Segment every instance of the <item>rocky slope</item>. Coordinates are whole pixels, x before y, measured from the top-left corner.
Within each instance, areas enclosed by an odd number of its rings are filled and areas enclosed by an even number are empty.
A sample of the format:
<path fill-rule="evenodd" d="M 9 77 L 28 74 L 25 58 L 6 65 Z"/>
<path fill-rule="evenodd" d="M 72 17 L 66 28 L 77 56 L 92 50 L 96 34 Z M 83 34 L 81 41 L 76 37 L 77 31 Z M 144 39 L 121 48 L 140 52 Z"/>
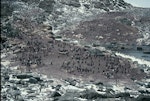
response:
<path fill-rule="evenodd" d="M 112 101 L 118 100 L 122 101 L 126 100 L 131 101 L 139 101 L 145 99 L 149 99 L 150 90 L 149 84 L 150 72 L 149 68 L 150 64 L 149 60 L 139 64 L 128 56 L 115 52 L 121 50 L 132 50 L 145 51 L 145 46 L 147 54 L 149 51 L 149 22 L 149 9 L 135 8 L 122 0 L 2 0 L 1 25 L 1 60 L 1 74 L 2 78 L 1 83 L 2 95 L 1 100 L 10 101 L 78 101 L 101 101 Z M 43 75 L 40 74 L 45 74 L 48 78 Z"/>
<path fill-rule="evenodd" d="M 61 80 L 53 77 L 47 78 L 47 76 L 43 75 L 33 72 L 21 72 L 21 71 L 17 69 L 17 66 L 13 67 L 8 67 L 10 66 L 9 62 L 6 58 L 8 54 L 2 54 L 2 58 L 3 60 L 1 63 L 1 100 L 4 101 L 44 101 L 94 101 L 92 100 L 98 101 L 102 100 L 103 101 L 115 101 L 117 100 L 122 101 L 126 100 L 131 101 L 141 101 L 145 100 L 147 101 L 149 98 L 149 91 L 150 85 L 149 81 L 134 81 L 136 85 L 132 85 L 128 82 L 120 81 L 118 81 L 118 83 L 114 82 L 104 83 L 100 81 L 88 81 L 84 82 L 80 79 L 69 78 L 63 79 Z"/>
<path fill-rule="evenodd" d="M 10 15 L 12 14 L 15 19 L 20 19 L 20 20 L 28 16 L 31 21 L 32 18 L 32 22 L 38 21 L 36 22 L 40 23 L 40 21 L 43 21 L 47 22 L 52 25 L 53 25 L 53 29 L 56 30 L 64 29 L 66 27 L 84 20 L 90 19 L 94 16 L 102 12 L 109 12 L 120 11 L 128 9 L 131 9 L 132 7 L 131 5 L 126 3 L 122 0 L 92 0 L 94 1 L 88 0 L 29 0 L 31 1 L 25 0 L 12 0 L 14 1 L 8 0 L 2 0 L 2 5 L 3 3 L 2 9 L 4 9 L 4 12 L 2 12 L 3 17 L 4 16 Z M 6 13 L 7 11 L 7 15 Z"/>

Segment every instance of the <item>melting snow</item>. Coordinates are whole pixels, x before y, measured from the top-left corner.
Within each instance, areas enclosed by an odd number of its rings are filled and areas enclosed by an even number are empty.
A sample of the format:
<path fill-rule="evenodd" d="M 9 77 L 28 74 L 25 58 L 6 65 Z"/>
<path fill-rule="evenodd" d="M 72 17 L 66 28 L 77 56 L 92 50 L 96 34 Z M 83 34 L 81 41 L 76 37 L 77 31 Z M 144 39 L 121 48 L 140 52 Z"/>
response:
<path fill-rule="evenodd" d="M 123 54 L 119 53 L 117 53 L 115 54 L 124 58 L 128 58 L 132 60 L 132 61 L 136 61 L 140 64 L 144 64 L 150 67 L 150 62 L 145 60 L 136 58 L 136 57 Z"/>

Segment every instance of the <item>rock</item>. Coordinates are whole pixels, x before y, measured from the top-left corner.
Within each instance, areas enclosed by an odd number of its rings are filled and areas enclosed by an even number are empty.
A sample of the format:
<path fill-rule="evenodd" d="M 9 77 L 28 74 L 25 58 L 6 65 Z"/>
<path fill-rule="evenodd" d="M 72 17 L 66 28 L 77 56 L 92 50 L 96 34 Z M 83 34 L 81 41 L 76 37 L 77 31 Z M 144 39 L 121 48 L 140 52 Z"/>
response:
<path fill-rule="evenodd" d="M 123 1 L 125 0 L 119 0 L 119 4 L 118 5 L 124 8 L 126 8 L 127 5 L 130 5 L 128 4 L 125 2 Z"/>
<path fill-rule="evenodd" d="M 33 77 L 39 82 L 44 81 L 39 77 Z"/>
<path fill-rule="evenodd" d="M 17 90 L 19 89 L 15 86 L 11 87 L 14 89 L 12 90 Z"/>
<path fill-rule="evenodd" d="M 33 3 L 39 3 L 41 1 L 39 0 L 20 0 L 26 3 L 32 4 Z"/>
<path fill-rule="evenodd" d="M 35 93 L 32 93 L 28 95 L 28 98 L 31 99 L 32 98 L 33 100 L 36 96 L 36 94 Z"/>
<path fill-rule="evenodd" d="M 74 80 L 70 78 L 69 78 L 64 81 L 67 81 L 70 85 L 75 86 L 76 84 L 76 80 Z"/>
<path fill-rule="evenodd" d="M 86 7 L 85 8 L 89 9 L 90 7 L 90 5 L 86 4 L 82 4 Z"/>
<path fill-rule="evenodd" d="M 144 87 L 149 88 L 150 88 L 150 82 Z"/>
<path fill-rule="evenodd" d="M 127 87 L 125 87 L 124 90 L 131 90 L 131 88 Z"/>
<path fill-rule="evenodd" d="M 14 51 L 15 54 L 21 52 L 21 49 L 18 49 Z"/>
<path fill-rule="evenodd" d="M 141 72 L 144 73 L 144 69 L 140 69 Z"/>
<path fill-rule="evenodd" d="M 62 95 L 56 91 L 52 93 L 51 97 L 60 97 Z"/>
<path fill-rule="evenodd" d="M 35 93 L 35 90 L 28 90 L 30 91 L 26 91 L 29 93 Z"/>
<path fill-rule="evenodd" d="M 100 2 L 96 2 L 95 4 L 94 2 L 94 7 L 97 8 L 103 8 L 104 6 L 104 4 Z"/>
<path fill-rule="evenodd" d="M 69 5 L 67 6 L 80 7 L 81 6 L 79 0 L 61 0 L 61 3 L 64 4 Z"/>
<path fill-rule="evenodd" d="M 141 47 L 137 47 L 138 52 L 139 51 L 142 51 L 144 49 Z"/>
<path fill-rule="evenodd" d="M 55 39 L 61 39 L 63 37 L 59 35 L 55 36 L 54 35 Z"/>
<path fill-rule="evenodd" d="M 137 80 L 133 77 L 129 78 L 134 81 Z"/>
<path fill-rule="evenodd" d="M 69 53 L 68 50 L 59 50 L 59 54 L 65 55 Z"/>
<path fill-rule="evenodd" d="M 150 96 L 146 95 L 148 96 L 144 95 L 139 95 L 141 96 L 137 97 L 135 101 L 150 101 Z"/>
<path fill-rule="evenodd" d="M 7 40 L 7 38 L 3 36 L 1 36 L 0 39 L 0 41 L 2 44 L 6 42 Z"/>
<path fill-rule="evenodd" d="M 37 64 L 32 64 L 30 67 L 33 69 L 37 68 Z"/>
<path fill-rule="evenodd" d="M 57 86 L 52 86 L 52 89 L 59 90 L 60 90 L 61 86 L 62 85 L 55 85 Z"/>
<path fill-rule="evenodd" d="M 58 85 L 54 88 L 57 90 L 59 90 L 61 87 L 61 85 Z"/>
<path fill-rule="evenodd" d="M 14 80 L 9 80 L 10 83 L 16 83 L 18 81 Z"/>
<path fill-rule="evenodd" d="M 30 83 L 34 83 L 34 84 L 38 82 L 38 80 L 32 77 L 31 77 L 28 82 Z"/>
<path fill-rule="evenodd" d="M 121 46 L 121 49 L 124 50 L 126 48 L 123 46 Z"/>
<path fill-rule="evenodd" d="M 146 54 L 150 54 L 150 51 L 145 51 L 142 53 Z"/>
<path fill-rule="evenodd" d="M 67 92 L 63 95 L 60 97 L 59 96 L 59 101 L 79 101 L 79 99 L 75 99 L 79 97 L 78 93 L 79 94 L 78 92 L 70 91 L 68 92 Z"/>
<path fill-rule="evenodd" d="M 5 75 L 4 78 L 5 80 L 9 80 L 9 76 L 7 75 Z"/>
<path fill-rule="evenodd" d="M 49 80 L 46 82 L 52 83 L 55 81 L 53 80 Z"/>
<path fill-rule="evenodd" d="M 119 93 L 115 95 L 116 98 L 123 97 L 130 97 L 130 93 L 125 93 L 127 92 L 123 93 Z"/>
<path fill-rule="evenodd" d="M 85 44 L 84 48 L 88 49 L 92 48 L 90 46 L 86 45 Z"/>
<path fill-rule="evenodd" d="M 115 93 L 115 91 L 113 89 L 109 88 L 108 90 L 107 88 L 105 92 L 109 94 Z"/>
<path fill-rule="evenodd" d="M 93 43 L 92 46 L 95 47 L 99 47 L 101 45 L 97 43 Z"/>
<path fill-rule="evenodd" d="M 22 93 L 18 90 L 15 90 L 13 93 L 14 96 L 17 96 L 21 94 Z"/>
<path fill-rule="evenodd" d="M 23 97 L 21 96 L 17 96 L 17 101 L 25 101 Z"/>
<path fill-rule="evenodd" d="M 51 13 L 53 10 L 53 9 L 55 2 L 54 0 L 44 0 L 39 3 L 39 7 L 46 11 L 47 13 Z"/>
<path fill-rule="evenodd" d="M 97 82 L 96 81 L 95 85 L 104 85 L 103 82 L 99 82 L 101 81 Z"/>
<path fill-rule="evenodd" d="M 92 99 L 103 98 L 107 98 L 107 96 L 105 95 L 100 94 L 96 92 L 93 90 L 85 90 L 87 91 L 83 91 L 80 96 L 81 98 L 88 99 Z"/>
<path fill-rule="evenodd" d="M 10 4 L 8 3 L 10 2 L 0 2 L 2 3 L 1 8 L 1 17 L 11 16 L 14 9 L 12 5 Z"/>
<path fill-rule="evenodd" d="M 26 81 L 20 80 L 16 82 L 16 84 L 25 85 L 28 83 L 24 82 Z"/>
<path fill-rule="evenodd" d="M 16 76 L 18 79 L 26 79 L 32 77 L 32 75 L 24 74 L 20 74 Z"/>
<path fill-rule="evenodd" d="M 136 83 L 141 86 L 144 86 L 145 84 L 143 82 L 137 81 Z"/>
<path fill-rule="evenodd" d="M 150 91 L 146 90 L 137 90 L 142 94 L 146 93 L 144 94 L 150 94 Z"/>
<path fill-rule="evenodd" d="M 5 95 L 0 96 L 3 98 L 1 99 L 6 99 L 8 97 Z"/>

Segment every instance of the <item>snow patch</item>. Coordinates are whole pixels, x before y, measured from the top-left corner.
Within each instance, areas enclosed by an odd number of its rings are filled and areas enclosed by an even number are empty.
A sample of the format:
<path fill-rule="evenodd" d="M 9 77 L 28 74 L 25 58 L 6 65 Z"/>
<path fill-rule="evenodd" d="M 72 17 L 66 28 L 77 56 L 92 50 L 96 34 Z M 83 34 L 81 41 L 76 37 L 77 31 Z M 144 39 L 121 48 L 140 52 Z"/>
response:
<path fill-rule="evenodd" d="M 150 62 L 145 60 L 136 58 L 136 57 L 123 54 L 119 53 L 116 53 L 117 56 L 120 56 L 124 58 L 128 58 L 132 60 L 133 61 L 137 61 L 139 63 L 137 64 L 142 64 L 143 65 L 144 64 L 150 67 Z"/>
<path fill-rule="evenodd" d="M 1 61 L 1 64 L 5 66 L 6 67 L 10 65 L 10 61 L 6 60 L 5 61 Z"/>
<path fill-rule="evenodd" d="M 124 86 L 117 85 L 113 85 L 113 90 L 117 92 L 124 92 Z"/>
<path fill-rule="evenodd" d="M 76 87 L 71 85 L 67 85 L 69 86 L 64 86 L 62 87 L 66 90 L 70 90 L 79 91 L 84 91 L 86 89 Z"/>
<path fill-rule="evenodd" d="M 1 53 L 1 59 L 6 57 L 7 56 L 4 52 L 2 55 Z"/>

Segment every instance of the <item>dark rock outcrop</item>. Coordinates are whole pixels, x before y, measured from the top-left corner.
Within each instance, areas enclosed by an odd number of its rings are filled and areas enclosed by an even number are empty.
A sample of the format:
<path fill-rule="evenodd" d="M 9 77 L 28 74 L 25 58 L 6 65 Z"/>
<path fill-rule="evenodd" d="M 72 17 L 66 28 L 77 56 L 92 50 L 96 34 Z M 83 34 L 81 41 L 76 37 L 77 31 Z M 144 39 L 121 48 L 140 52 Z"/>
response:
<path fill-rule="evenodd" d="M 61 3 L 64 4 L 69 5 L 67 6 L 80 7 L 81 6 L 79 0 L 61 0 Z"/>
<path fill-rule="evenodd" d="M 32 77 L 32 75 L 25 74 L 22 74 L 15 76 L 19 79 L 26 79 Z"/>
<path fill-rule="evenodd" d="M 60 93 L 56 91 L 57 92 L 53 92 L 51 96 L 52 97 L 60 97 L 62 95 Z"/>
<path fill-rule="evenodd" d="M 41 1 L 39 4 L 39 7 L 46 11 L 47 13 L 51 13 L 53 10 L 53 9 L 55 2 L 54 0 L 43 0 L 45 1 Z"/>

